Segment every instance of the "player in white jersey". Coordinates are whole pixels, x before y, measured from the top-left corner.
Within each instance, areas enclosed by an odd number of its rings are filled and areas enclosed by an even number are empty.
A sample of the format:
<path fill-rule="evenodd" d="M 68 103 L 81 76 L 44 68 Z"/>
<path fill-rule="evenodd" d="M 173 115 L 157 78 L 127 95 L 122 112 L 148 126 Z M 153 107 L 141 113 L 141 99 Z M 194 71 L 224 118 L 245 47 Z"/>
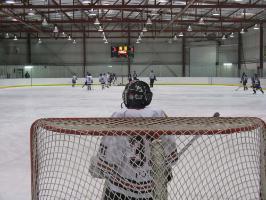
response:
<path fill-rule="evenodd" d="M 150 136 L 131 135 L 133 136 L 104 136 L 101 141 L 100 148 L 96 156 L 92 158 L 90 169 L 92 176 L 96 178 L 106 178 L 104 195 L 103 200 L 153 200 L 153 194 L 154 184 L 152 176 L 151 153 L 151 142 L 155 139 Z M 123 102 L 127 108 L 121 110 L 112 114 L 112 117 L 124 118 L 131 117 L 167 117 L 164 111 L 147 107 L 150 103 L 152 99 L 152 93 L 147 83 L 140 81 L 132 81 L 127 84 L 123 93 Z M 161 141 L 164 148 L 165 155 L 165 167 L 166 171 L 165 175 L 169 183 L 172 177 L 171 168 L 177 160 L 177 153 L 176 144 L 173 136 L 161 136 Z"/>
<path fill-rule="evenodd" d="M 87 89 L 90 90 L 91 90 L 91 86 L 93 83 L 93 79 L 90 73 L 87 73 L 86 77 Z"/>

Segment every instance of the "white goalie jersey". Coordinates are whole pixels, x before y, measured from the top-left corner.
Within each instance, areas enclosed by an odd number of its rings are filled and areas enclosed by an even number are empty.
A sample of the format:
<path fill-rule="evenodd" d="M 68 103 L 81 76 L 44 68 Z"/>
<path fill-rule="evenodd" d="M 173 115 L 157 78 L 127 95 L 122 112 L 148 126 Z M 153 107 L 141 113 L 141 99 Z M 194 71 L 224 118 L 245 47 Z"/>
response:
<path fill-rule="evenodd" d="M 153 183 L 152 174 L 151 151 L 151 143 L 153 139 L 148 136 L 104 136 L 101 141 L 97 156 L 93 157 L 91 163 L 90 172 L 94 178 L 106 178 L 106 187 L 115 192 L 123 194 L 126 196 L 137 198 L 148 198 L 152 197 Z M 165 155 L 165 164 L 164 168 L 168 169 L 168 179 L 170 182 L 171 176 L 171 166 L 178 160 L 177 155 L 176 144 L 173 136 L 161 136 L 161 140 Z M 148 108 L 138 110 L 134 109 L 128 109 L 122 110 L 113 114 L 112 117 L 166 117 L 165 113 L 160 110 L 153 110 L 149 108 Z"/>

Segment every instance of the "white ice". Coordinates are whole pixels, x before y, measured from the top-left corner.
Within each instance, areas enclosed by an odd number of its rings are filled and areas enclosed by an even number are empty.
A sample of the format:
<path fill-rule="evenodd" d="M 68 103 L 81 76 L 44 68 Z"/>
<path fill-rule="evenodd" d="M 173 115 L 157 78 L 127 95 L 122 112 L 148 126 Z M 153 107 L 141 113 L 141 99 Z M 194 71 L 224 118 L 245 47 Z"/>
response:
<path fill-rule="evenodd" d="M 30 155 L 29 132 L 31 124 L 38 118 L 51 117 L 108 117 L 115 111 L 120 109 L 122 91 L 124 87 L 112 87 L 102 91 L 99 86 L 95 86 L 92 91 L 88 91 L 84 88 L 78 87 L 74 88 L 70 87 L 46 87 L 18 88 L 0 89 L 0 109 L 1 113 L 0 124 L 0 200 L 28 200 L 31 198 L 30 179 Z M 250 89 L 244 92 L 243 90 L 235 91 L 236 87 L 224 86 L 155 86 L 152 90 L 154 94 L 153 100 L 150 106 L 163 109 L 169 116 L 211 116 L 215 112 L 220 112 L 221 116 L 255 116 L 261 118 L 266 121 L 266 95 L 262 95 L 259 90 L 255 96 Z"/>

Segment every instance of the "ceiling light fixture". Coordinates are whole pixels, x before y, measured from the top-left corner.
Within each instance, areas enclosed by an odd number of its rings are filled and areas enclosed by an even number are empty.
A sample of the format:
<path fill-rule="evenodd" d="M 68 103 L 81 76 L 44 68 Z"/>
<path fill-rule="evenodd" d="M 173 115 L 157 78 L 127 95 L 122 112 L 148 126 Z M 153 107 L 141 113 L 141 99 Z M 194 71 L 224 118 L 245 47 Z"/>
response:
<path fill-rule="evenodd" d="M 34 9 L 29 9 L 28 15 L 30 16 L 34 16 L 35 14 L 36 13 L 32 10 Z"/>
<path fill-rule="evenodd" d="M 192 30 L 191 25 L 189 25 L 187 29 L 188 32 L 191 32 Z"/>
<path fill-rule="evenodd" d="M 199 22 L 197 23 L 200 25 L 204 25 L 205 23 L 203 18 L 200 18 Z"/>
<path fill-rule="evenodd" d="M 101 32 L 103 32 L 103 30 L 102 26 L 99 26 L 99 27 L 98 31 Z"/>
<path fill-rule="evenodd" d="M 5 36 L 6 39 L 10 38 L 9 37 L 9 33 L 6 33 Z"/>
<path fill-rule="evenodd" d="M 138 40 L 135 42 L 138 44 L 141 42 Z"/>
<path fill-rule="evenodd" d="M 76 44 L 76 40 L 74 38 L 73 43 L 74 44 Z"/>
<path fill-rule="evenodd" d="M 13 40 L 16 41 L 18 40 L 16 35 L 15 35 Z"/>
<path fill-rule="evenodd" d="M 108 44 L 108 41 L 106 39 L 104 43 L 107 44 Z"/>
<path fill-rule="evenodd" d="M 90 16 L 96 16 L 97 15 L 93 8 L 92 8 L 89 13 Z"/>
<path fill-rule="evenodd" d="M 176 34 L 175 33 L 173 40 L 176 41 L 178 39 Z"/>
<path fill-rule="evenodd" d="M 94 22 L 94 25 L 100 25 L 99 19 L 97 17 Z"/>
<path fill-rule="evenodd" d="M 180 32 L 179 35 L 179 37 L 183 37 L 184 36 L 183 32 Z"/>
<path fill-rule="evenodd" d="M 70 35 L 69 35 L 67 40 L 71 41 L 72 39 Z"/>
<path fill-rule="evenodd" d="M 242 28 L 240 32 L 240 34 L 244 34 L 245 32 L 244 28 Z"/>
<path fill-rule="evenodd" d="M 150 17 L 148 17 L 146 24 L 147 25 L 152 25 L 152 22 Z"/>
<path fill-rule="evenodd" d="M 222 37 L 222 40 L 225 40 L 226 38 L 226 36 L 224 34 Z"/>
<path fill-rule="evenodd" d="M 42 26 L 48 26 L 48 23 L 45 17 L 44 19 L 43 17 Z"/>
<path fill-rule="evenodd" d="M 260 29 L 259 28 L 258 24 L 255 24 L 253 29 L 256 30 Z"/>
<path fill-rule="evenodd" d="M 138 40 L 141 41 L 142 39 L 140 35 L 139 34 Z"/>
<path fill-rule="evenodd" d="M 216 10 L 214 11 L 213 11 L 212 15 L 215 16 L 220 16 L 220 13 Z"/>
<path fill-rule="evenodd" d="M 54 25 L 54 30 L 53 31 L 54 33 L 58 33 L 59 31 L 57 25 Z"/>
<path fill-rule="evenodd" d="M 40 43 L 41 45 L 42 41 L 39 37 L 38 42 L 39 45 Z"/>
<path fill-rule="evenodd" d="M 232 32 L 229 37 L 234 38 L 234 33 Z"/>
<path fill-rule="evenodd" d="M 146 27 L 144 26 L 142 30 L 142 32 L 147 32 L 148 31 Z"/>

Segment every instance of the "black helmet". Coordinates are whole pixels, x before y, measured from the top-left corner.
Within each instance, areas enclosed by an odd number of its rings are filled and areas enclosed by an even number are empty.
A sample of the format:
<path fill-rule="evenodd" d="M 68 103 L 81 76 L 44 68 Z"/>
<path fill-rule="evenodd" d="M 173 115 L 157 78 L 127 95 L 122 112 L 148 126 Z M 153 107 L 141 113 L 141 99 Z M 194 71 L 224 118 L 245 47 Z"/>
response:
<path fill-rule="evenodd" d="M 143 108 L 151 103 L 152 97 L 152 93 L 148 84 L 145 82 L 137 80 L 138 81 L 132 81 L 126 85 L 122 95 L 123 101 L 126 107 L 129 108 Z"/>

